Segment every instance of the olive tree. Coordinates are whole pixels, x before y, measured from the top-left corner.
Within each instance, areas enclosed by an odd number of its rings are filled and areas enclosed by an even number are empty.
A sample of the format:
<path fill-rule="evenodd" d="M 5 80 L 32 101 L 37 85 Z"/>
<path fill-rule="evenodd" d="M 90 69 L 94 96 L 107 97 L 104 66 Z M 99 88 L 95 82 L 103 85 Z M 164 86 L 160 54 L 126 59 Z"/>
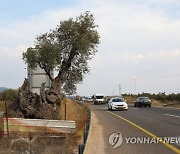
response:
<path fill-rule="evenodd" d="M 99 40 L 100 36 L 97 30 L 97 26 L 94 21 L 96 21 L 94 17 L 91 13 L 87 11 L 75 19 L 71 18 L 67 20 L 61 21 L 57 28 L 53 29 L 48 32 L 37 37 L 34 47 L 29 47 L 23 54 L 23 59 L 31 68 L 35 68 L 38 66 L 43 69 L 44 69 L 46 73 L 51 81 L 51 89 L 49 89 L 59 95 L 63 90 L 67 92 L 75 92 L 77 83 L 81 83 L 83 79 L 83 75 L 89 72 L 88 61 L 91 60 L 97 51 L 97 45 L 99 44 Z M 52 69 L 58 71 L 57 76 L 53 77 L 51 73 Z"/>

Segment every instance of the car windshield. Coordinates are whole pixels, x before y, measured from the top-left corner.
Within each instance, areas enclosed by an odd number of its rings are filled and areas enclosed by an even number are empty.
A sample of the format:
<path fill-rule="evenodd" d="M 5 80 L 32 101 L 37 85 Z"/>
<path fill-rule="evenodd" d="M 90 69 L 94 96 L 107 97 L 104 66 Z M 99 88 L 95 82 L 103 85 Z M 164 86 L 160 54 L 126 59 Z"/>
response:
<path fill-rule="evenodd" d="M 149 98 L 147 97 L 140 97 L 139 100 L 145 101 L 149 101 Z"/>
<path fill-rule="evenodd" d="M 105 97 L 103 96 L 96 96 L 96 99 L 103 99 Z"/>
<path fill-rule="evenodd" d="M 113 102 L 123 102 L 125 101 L 121 98 L 116 98 L 111 101 Z"/>

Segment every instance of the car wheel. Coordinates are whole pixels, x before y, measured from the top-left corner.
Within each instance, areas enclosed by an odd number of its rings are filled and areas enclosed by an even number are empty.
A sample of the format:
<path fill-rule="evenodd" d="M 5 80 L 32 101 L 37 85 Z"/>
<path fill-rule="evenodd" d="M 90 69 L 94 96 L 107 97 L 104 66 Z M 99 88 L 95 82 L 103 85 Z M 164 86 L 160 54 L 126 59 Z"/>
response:
<path fill-rule="evenodd" d="M 136 107 L 136 104 L 134 104 L 134 107 Z"/>
<path fill-rule="evenodd" d="M 148 106 L 151 107 L 151 105 Z"/>

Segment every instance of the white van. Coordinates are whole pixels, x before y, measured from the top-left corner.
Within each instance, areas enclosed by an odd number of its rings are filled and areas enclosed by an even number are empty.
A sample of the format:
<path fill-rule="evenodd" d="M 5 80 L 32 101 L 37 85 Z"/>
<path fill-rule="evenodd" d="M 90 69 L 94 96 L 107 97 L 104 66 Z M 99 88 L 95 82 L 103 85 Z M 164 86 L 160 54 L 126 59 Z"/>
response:
<path fill-rule="evenodd" d="M 104 104 L 105 102 L 104 95 L 102 94 L 97 94 L 93 95 L 93 103 L 96 104 Z"/>

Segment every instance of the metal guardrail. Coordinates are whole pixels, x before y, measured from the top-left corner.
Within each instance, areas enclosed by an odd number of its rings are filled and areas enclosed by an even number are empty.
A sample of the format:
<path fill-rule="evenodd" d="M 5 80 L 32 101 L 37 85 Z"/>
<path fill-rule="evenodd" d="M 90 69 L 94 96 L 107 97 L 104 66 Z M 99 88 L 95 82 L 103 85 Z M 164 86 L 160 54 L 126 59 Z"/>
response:
<path fill-rule="evenodd" d="M 63 120 L 55 120 L 39 119 L 32 119 L 16 118 L 8 118 L 8 121 L 14 122 L 14 124 L 26 125 L 31 126 L 43 127 L 43 126 L 55 128 L 75 128 L 75 121 Z"/>
<path fill-rule="evenodd" d="M 84 137 L 83 144 L 80 144 L 79 147 L 79 154 L 83 154 L 84 152 L 84 151 L 88 137 L 90 127 L 91 121 L 91 112 L 89 108 L 87 106 L 88 112 L 88 116 L 87 121 L 85 127 L 84 133 Z M 85 104 L 81 102 L 77 102 L 81 105 L 83 105 Z"/>

